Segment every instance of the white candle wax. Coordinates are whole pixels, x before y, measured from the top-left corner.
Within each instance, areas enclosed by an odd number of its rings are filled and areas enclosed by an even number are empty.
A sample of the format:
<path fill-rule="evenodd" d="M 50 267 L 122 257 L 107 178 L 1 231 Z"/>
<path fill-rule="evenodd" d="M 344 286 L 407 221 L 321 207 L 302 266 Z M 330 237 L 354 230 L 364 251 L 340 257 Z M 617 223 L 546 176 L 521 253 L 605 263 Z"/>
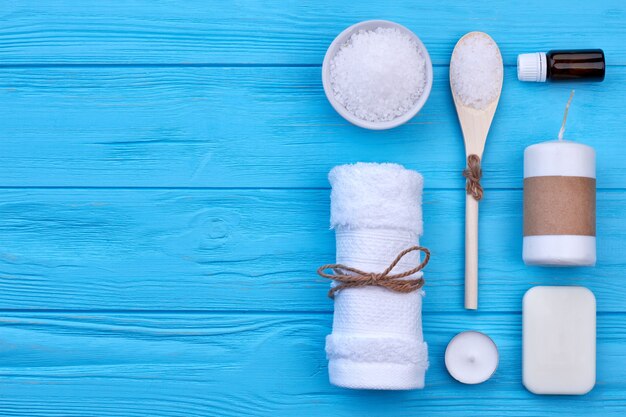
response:
<path fill-rule="evenodd" d="M 466 331 L 456 335 L 447 346 L 445 354 L 445 364 L 450 375 L 458 381 L 467 384 L 476 384 L 481 383 L 489 379 L 493 374 L 497 368 L 499 360 L 498 350 L 493 340 L 486 335 L 476 331 Z"/>
<path fill-rule="evenodd" d="M 563 140 L 554 140 L 532 145 L 526 148 L 524 154 L 524 179 L 536 177 L 582 177 L 596 179 L 595 154 L 593 148 L 582 144 Z M 575 234 L 546 234 L 523 236 L 523 261 L 529 265 L 563 266 L 588 265 L 594 265 L 596 260 L 596 236 Z M 563 203 L 568 204 L 580 196 L 570 195 Z"/>

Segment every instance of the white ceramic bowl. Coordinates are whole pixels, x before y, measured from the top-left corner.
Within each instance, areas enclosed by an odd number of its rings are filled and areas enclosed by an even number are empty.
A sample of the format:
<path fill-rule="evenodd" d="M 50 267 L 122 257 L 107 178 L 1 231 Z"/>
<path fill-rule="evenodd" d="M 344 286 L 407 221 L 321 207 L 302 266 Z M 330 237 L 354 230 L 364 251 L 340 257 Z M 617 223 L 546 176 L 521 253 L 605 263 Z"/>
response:
<path fill-rule="evenodd" d="M 396 127 L 405 123 L 415 116 L 423 106 L 427 100 L 431 91 L 433 80 L 433 70 L 431 60 L 427 50 L 421 41 L 415 34 L 405 27 L 401 25 L 390 21 L 382 20 L 371 20 L 358 23 L 346 29 L 337 36 L 329 47 L 324 58 L 322 69 L 322 80 L 325 93 L 330 103 L 337 112 L 348 121 L 360 127 L 375 130 L 382 130 Z M 426 82 L 423 93 L 412 108 L 406 113 L 390 121 L 378 122 L 373 122 L 361 119 L 355 116 L 351 113 L 340 103 L 335 98 L 330 79 L 330 64 L 333 58 L 339 49 L 350 37 L 354 33 L 360 30 L 373 30 L 380 27 L 385 28 L 395 28 L 401 32 L 406 34 L 414 40 L 421 50 L 425 59 L 426 73 Z"/>

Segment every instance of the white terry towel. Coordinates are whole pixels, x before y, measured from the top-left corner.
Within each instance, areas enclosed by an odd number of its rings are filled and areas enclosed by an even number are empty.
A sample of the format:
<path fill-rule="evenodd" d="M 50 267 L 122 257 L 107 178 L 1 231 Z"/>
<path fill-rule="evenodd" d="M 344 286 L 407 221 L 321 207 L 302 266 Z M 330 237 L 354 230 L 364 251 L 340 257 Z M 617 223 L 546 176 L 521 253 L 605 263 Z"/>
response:
<path fill-rule="evenodd" d="M 329 377 L 332 384 L 346 388 L 399 390 L 423 388 L 428 361 L 427 346 L 423 339 L 421 315 L 423 291 L 419 290 L 406 294 L 394 292 L 385 288 L 371 286 L 359 288 L 346 288 L 335 293 L 335 307 L 332 333 L 326 338 L 326 351 L 329 362 Z M 336 232 L 336 262 L 368 272 L 383 272 L 401 251 L 418 244 L 423 230 L 421 202 L 423 185 L 423 179 L 420 174 L 396 164 L 357 163 L 353 165 L 338 166 L 331 170 L 329 179 L 332 186 L 331 199 L 331 226 Z M 420 262 L 420 253 L 414 251 L 403 257 L 392 273 L 400 273 L 416 267 Z M 406 279 L 420 278 L 423 272 L 419 272 Z"/>

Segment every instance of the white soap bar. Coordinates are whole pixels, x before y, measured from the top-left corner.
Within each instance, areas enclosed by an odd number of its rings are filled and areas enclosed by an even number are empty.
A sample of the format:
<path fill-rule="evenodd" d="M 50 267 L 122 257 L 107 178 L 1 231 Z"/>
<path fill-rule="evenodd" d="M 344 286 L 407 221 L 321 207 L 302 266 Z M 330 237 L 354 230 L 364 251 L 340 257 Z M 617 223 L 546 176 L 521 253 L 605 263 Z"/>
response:
<path fill-rule="evenodd" d="M 537 394 L 560 394 L 581 395 L 590 391 L 595 386 L 596 370 L 596 302 L 593 293 L 584 287 L 568 286 L 537 286 L 527 291 L 523 299 L 523 384 L 531 392 Z"/>

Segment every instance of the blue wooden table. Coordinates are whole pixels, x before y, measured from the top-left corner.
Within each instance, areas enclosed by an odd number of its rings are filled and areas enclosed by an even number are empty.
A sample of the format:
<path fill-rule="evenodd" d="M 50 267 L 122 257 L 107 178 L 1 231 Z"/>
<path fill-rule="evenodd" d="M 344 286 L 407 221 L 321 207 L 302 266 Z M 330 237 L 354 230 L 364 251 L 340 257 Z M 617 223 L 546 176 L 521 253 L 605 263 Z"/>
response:
<path fill-rule="evenodd" d="M 626 91 L 626 6 L 622 0 L 531 0 L 509 4 L 494 0 L 469 2 L 404 0 L 396 2 L 319 0 L 314 2 L 96 1 L 2 1 L 0 12 L 0 416 L 242 416 L 530 416 L 565 415 L 626 416 L 626 160 L 624 98 Z M 424 391 L 368 392 L 337 389 L 328 383 L 323 339 L 331 327 L 333 304 L 326 296 L 327 284 L 314 274 L 318 265 L 334 260 L 334 234 L 328 230 L 329 190 L 326 176 L 331 166 L 358 161 L 398 162 L 424 173 L 424 244 L 434 252 L 427 273 L 424 323 L 431 364 Z M 518 83 L 515 65 L 517 53 L 587 47 L 604 48 L 609 66 L 604 83 L 577 84 L 566 137 L 595 146 L 598 165 L 598 264 L 595 268 L 551 269 L 525 267 L 521 259 L 522 156 L 526 145 L 556 137 L 571 84 Z M 435 67 L 434 89 L 425 107 L 411 123 L 391 131 L 375 132 L 353 127 L 333 112 L 322 91 L 320 68 L 325 50 L 337 33 L 354 22 L 376 18 L 394 20 L 413 30 L 428 47 Z M 521 384 L 521 297 L 528 288 L 537 285 L 585 285 L 595 293 L 598 307 L 597 386 L 583 397 L 533 396 Z M 506 64 L 503 93 L 484 157 L 486 196 L 480 207 L 480 311 L 463 310 L 463 143 L 449 89 L 448 63 L 455 41 L 471 30 L 487 31 L 499 44 Z M 468 387 L 455 382 L 445 371 L 442 354 L 452 335 L 473 328 L 492 335 L 502 356 L 497 374 L 485 384 Z"/>

